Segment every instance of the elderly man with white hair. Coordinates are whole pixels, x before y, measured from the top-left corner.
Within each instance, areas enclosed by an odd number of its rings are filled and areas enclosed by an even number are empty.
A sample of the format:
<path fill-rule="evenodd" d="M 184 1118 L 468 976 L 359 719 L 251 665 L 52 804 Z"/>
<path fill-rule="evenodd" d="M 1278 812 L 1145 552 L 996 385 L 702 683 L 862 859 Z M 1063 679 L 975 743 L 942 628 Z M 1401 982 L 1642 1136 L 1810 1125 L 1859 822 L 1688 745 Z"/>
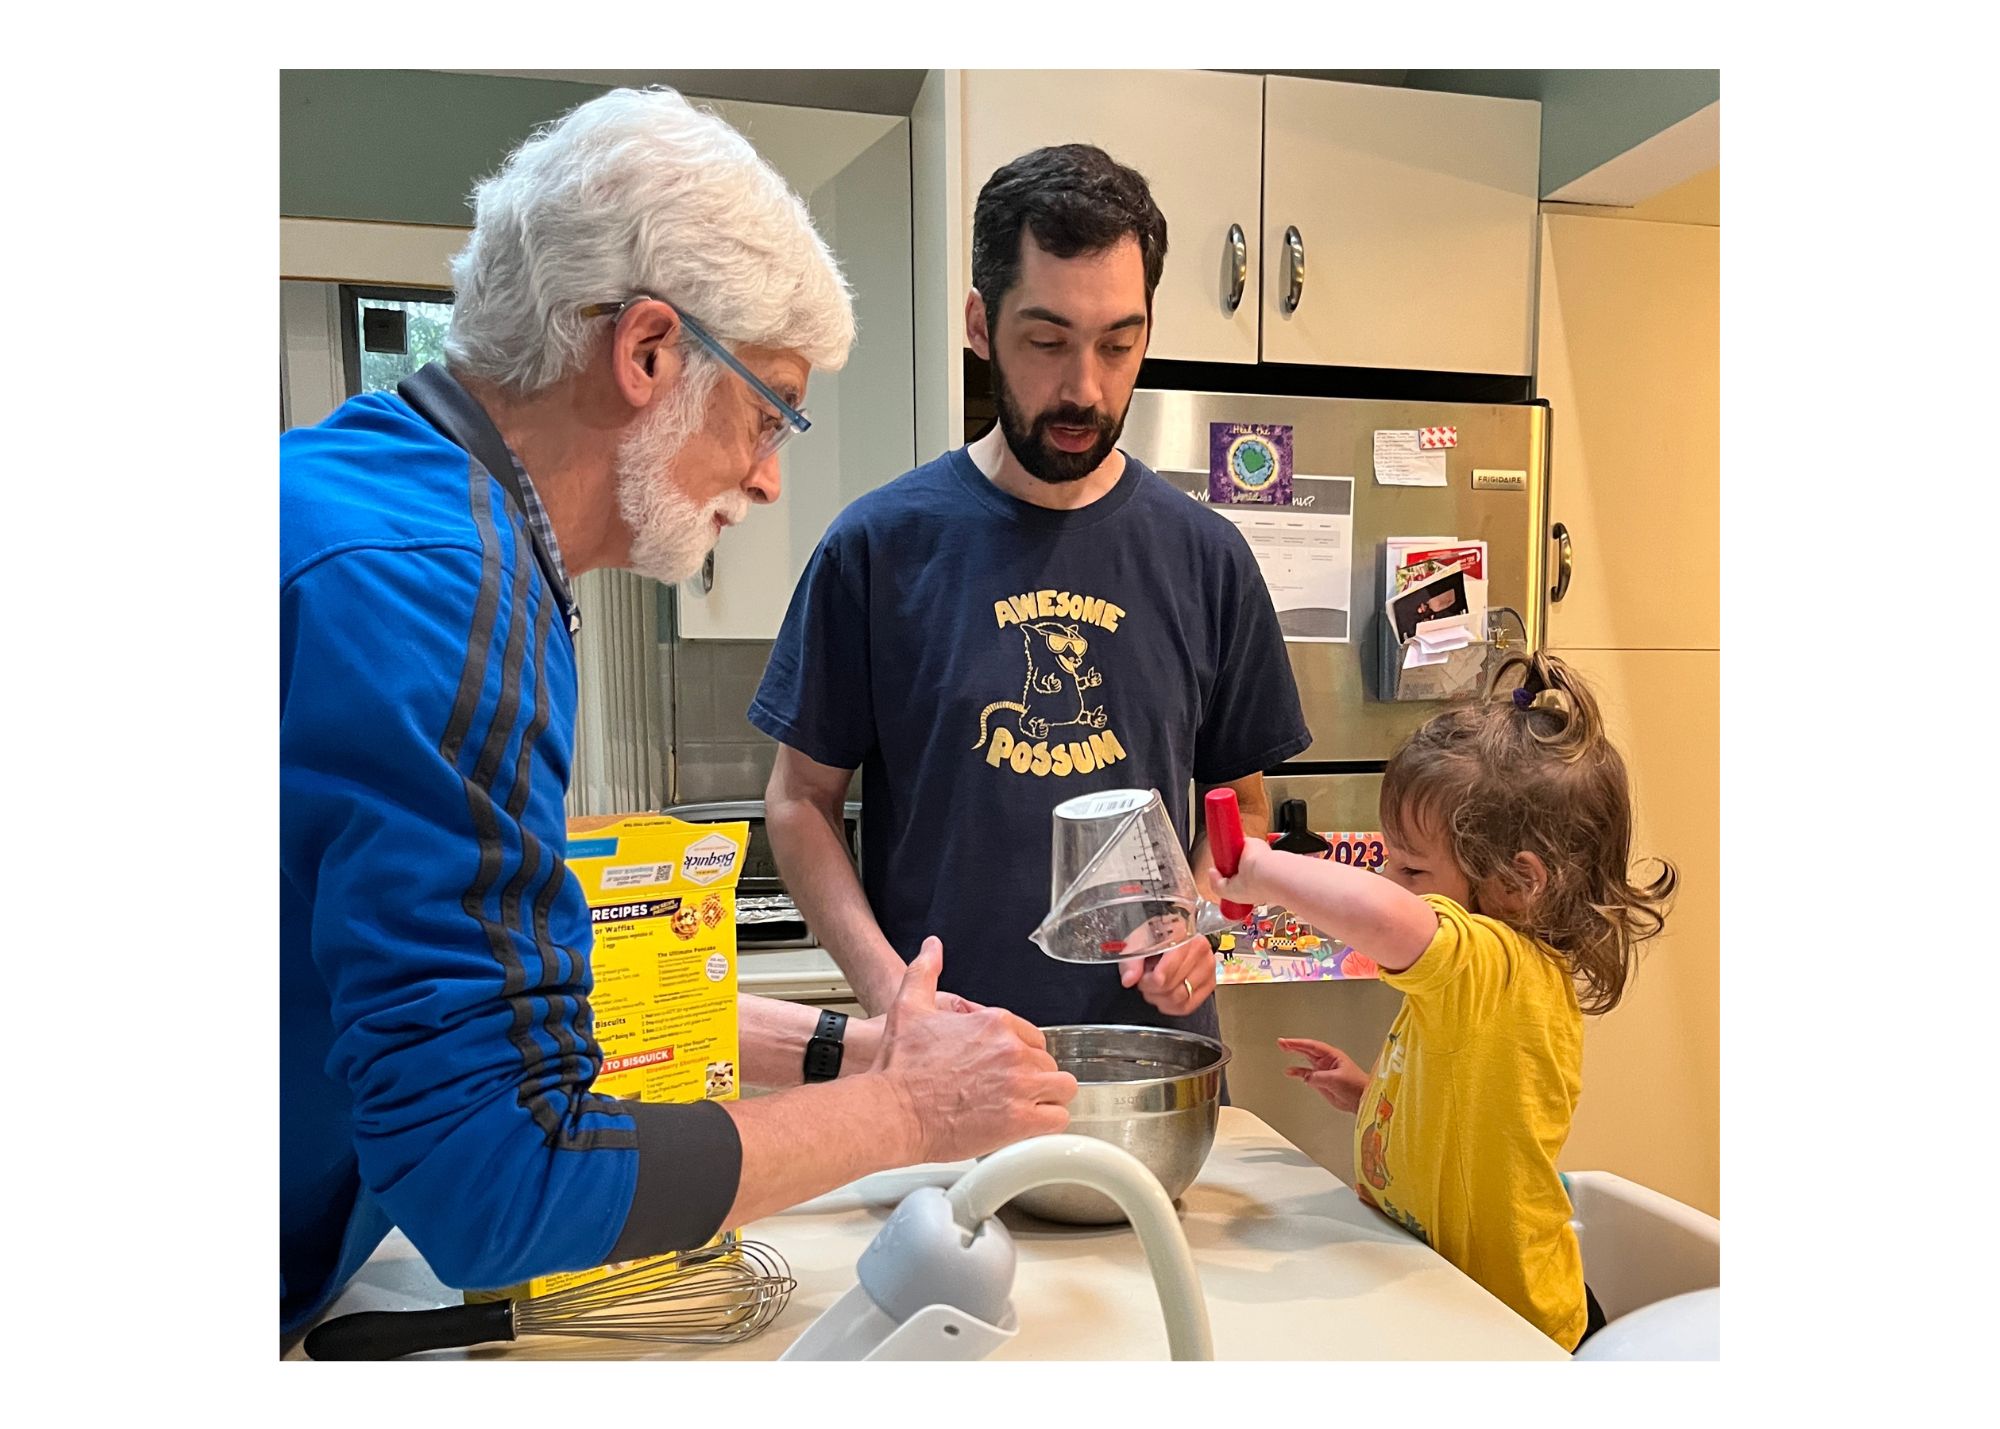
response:
<path fill-rule="evenodd" d="M 930 942 L 885 1017 L 852 1025 L 838 1061 L 817 1041 L 814 1010 L 745 997 L 740 1015 L 745 1080 L 792 1088 L 744 1102 L 649 1106 L 593 1093 L 589 909 L 561 857 L 577 695 L 573 576 L 615 565 L 671 583 L 694 572 L 723 528 L 779 496 L 778 448 L 810 425 L 803 410 L 811 370 L 841 366 L 855 337 L 847 287 L 801 202 L 737 132 L 668 91 L 619 90 L 587 103 L 527 142 L 477 191 L 475 231 L 452 267 L 458 297 L 445 361 L 281 438 L 281 1333 L 311 1324 L 392 1226 L 400 1226 L 446 1282 L 476 1288 L 687 1247 L 881 1168 L 982 1154 L 1023 1136 L 1063 1129 L 1075 1084 L 1021 1019 L 936 995 L 942 949 Z"/>

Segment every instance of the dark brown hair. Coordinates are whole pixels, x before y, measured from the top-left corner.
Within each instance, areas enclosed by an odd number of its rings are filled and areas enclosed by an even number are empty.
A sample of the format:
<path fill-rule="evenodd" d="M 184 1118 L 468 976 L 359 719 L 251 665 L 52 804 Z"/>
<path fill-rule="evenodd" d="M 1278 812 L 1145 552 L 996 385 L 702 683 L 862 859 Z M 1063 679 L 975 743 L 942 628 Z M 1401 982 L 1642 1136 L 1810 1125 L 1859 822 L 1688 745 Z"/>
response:
<path fill-rule="evenodd" d="M 1518 852 L 1533 852 L 1547 866 L 1549 881 L 1516 926 L 1551 949 L 1578 984 L 1582 1010 L 1598 1015 L 1618 1005 L 1633 966 L 1637 946 L 1660 932 L 1679 877 L 1672 863 L 1659 859 L 1660 874 L 1646 885 L 1631 881 L 1632 806 L 1625 763 L 1606 735 L 1597 702 L 1580 678 L 1554 655 L 1534 654 L 1503 663 L 1488 697 L 1443 711 L 1416 731 L 1392 757 L 1385 774 L 1380 806 L 1385 830 L 1400 841 L 1412 825 L 1444 834 L 1454 859 L 1474 889 L 1525 893 L 1527 884 L 1513 860 Z M 1500 688 L 1515 671 L 1522 676 L 1518 689 Z"/>
<path fill-rule="evenodd" d="M 1137 241 L 1141 250 L 1148 317 L 1167 251 L 1167 224 L 1143 176 L 1092 145 L 1069 144 L 1033 150 L 995 171 L 982 187 L 975 205 L 972 242 L 972 279 L 983 300 L 989 325 L 997 325 L 1001 301 L 1019 279 L 1021 235 L 1025 228 L 1045 252 L 1062 259 L 1104 252 L 1129 235 Z"/>

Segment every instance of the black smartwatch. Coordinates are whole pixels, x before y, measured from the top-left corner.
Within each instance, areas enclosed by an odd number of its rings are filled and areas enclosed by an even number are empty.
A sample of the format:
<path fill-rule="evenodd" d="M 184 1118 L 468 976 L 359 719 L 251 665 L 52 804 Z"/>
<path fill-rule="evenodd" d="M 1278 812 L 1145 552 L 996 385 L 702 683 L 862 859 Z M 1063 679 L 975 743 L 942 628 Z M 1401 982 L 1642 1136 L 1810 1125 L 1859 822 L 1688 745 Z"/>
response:
<path fill-rule="evenodd" d="M 846 1014 L 830 1010 L 822 1010 L 815 1032 L 807 1044 L 804 1057 L 804 1081 L 808 1084 L 835 1080 L 843 1061 L 845 1028 L 849 1019 Z"/>

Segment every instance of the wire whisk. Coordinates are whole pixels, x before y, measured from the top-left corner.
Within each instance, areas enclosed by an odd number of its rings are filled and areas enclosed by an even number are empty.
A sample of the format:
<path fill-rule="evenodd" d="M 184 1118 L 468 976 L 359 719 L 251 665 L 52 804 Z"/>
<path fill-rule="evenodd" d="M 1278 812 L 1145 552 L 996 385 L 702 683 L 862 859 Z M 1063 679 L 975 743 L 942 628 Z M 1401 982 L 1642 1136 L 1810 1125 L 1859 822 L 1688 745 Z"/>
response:
<path fill-rule="evenodd" d="M 314 1360 L 389 1359 L 436 1349 L 457 1348 L 536 1335 L 708 1345 L 736 1343 L 762 1332 L 783 1312 L 796 1283 L 784 1258 L 762 1242 L 728 1240 L 720 1244 L 641 1263 L 589 1282 L 546 1294 L 424 1311 L 359 1312 L 326 1321 L 305 1337 L 305 1353 Z"/>

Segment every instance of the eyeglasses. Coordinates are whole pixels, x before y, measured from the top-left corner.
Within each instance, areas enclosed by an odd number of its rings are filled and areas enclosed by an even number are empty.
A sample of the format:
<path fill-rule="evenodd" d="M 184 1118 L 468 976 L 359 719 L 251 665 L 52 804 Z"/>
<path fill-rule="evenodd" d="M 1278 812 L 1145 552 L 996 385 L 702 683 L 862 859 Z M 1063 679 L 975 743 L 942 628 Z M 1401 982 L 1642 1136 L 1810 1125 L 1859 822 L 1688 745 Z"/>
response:
<path fill-rule="evenodd" d="M 655 294 L 642 292 L 624 300 L 592 304 L 580 310 L 585 318 L 620 315 L 634 303 L 647 300 L 662 302 L 673 308 L 691 336 L 737 375 L 762 399 L 773 408 L 780 421 L 779 427 L 760 435 L 754 460 L 760 464 L 770 458 L 794 436 L 810 429 L 812 424 L 807 412 L 791 405 L 759 378 L 719 341 L 682 308 Z"/>

